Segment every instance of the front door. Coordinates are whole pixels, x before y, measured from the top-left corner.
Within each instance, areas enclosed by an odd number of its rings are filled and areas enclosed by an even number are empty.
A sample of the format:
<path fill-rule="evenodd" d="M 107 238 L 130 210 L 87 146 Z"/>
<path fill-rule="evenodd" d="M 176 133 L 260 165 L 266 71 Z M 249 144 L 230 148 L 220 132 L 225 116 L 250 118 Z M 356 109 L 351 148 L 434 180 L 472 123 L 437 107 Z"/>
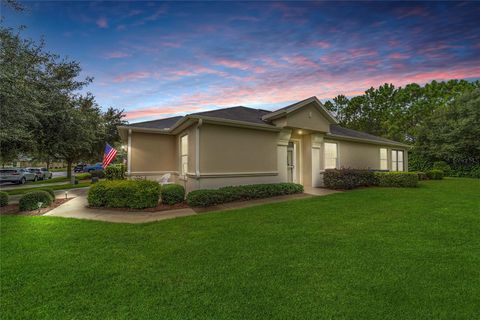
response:
<path fill-rule="evenodd" d="M 287 149 L 287 176 L 288 182 L 295 182 L 295 159 L 295 145 L 293 142 L 289 142 Z"/>

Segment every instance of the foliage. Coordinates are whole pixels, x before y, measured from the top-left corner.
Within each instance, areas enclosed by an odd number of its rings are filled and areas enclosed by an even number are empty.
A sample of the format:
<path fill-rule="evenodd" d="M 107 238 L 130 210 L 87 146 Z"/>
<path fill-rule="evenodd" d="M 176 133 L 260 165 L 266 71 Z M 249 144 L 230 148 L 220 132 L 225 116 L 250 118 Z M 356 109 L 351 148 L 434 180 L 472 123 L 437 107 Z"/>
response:
<path fill-rule="evenodd" d="M 332 189 L 350 189 L 363 186 L 371 186 L 376 184 L 376 177 L 374 171 L 368 170 L 346 169 L 329 169 L 324 172 L 323 179 L 325 187 Z"/>
<path fill-rule="evenodd" d="M 428 177 L 425 172 L 417 171 L 418 172 L 414 172 L 417 174 L 419 182 L 420 181 L 427 180 L 428 178 Z"/>
<path fill-rule="evenodd" d="M 176 184 L 168 184 L 161 186 L 160 192 L 160 196 L 161 202 L 165 204 L 172 205 L 183 202 L 185 199 L 185 190 L 183 186 Z"/>
<path fill-rule="evenodd" d="M 378 182 L 378 186 L 385 187 L 416 187 L 418 183 L 419 178 L 416 172 L 376 172 L 375 175 Z"/>
<path fill-rule="evenodd" d="M 91 183 L 89 182 L 85 182 L 83 183 L 73 184 L 69 184 L 55 185 L 49 186 L 49 189 L 56 190 L 66 190 L 70 189 L 87 187 L 91 185 Z M 23 188 L 16 188 L 4 191 L 10 195 L 14 195 L 23 194 L 27 193 L 31 191 L 35 191 L 41 189 L 38 187 L 29 187 Z"/>
<path fill-rule="evenodd" d="M 451 167 L 444 161 L 438 161 L 433 163 L 433 168 L 434 170 L 438 170 L 443 171 L 443 172 L 447 177 L 450 171 L 451 171 Z"/>
<path fill-rule="evenodd" d="M 91 173 L 77 173 L 76 175 L 75 173 L 75 178 L 79 180 L 83 180 L 90 179 L 92 177 Z"/>
<path fill-rule="evenodd" d="M 105 171 L 103 170 L 97 170 L 89 172 L 92 179 L 93 178 L 97 178 L 101 179 L 105 178 Z"/>
<path fill-rule="evenodd" d="M 88 202 L 90 206 L 97 207 L 110 207 L 133 208 L 139 208 L 156 207 L 159 200 L 160 190 L 160 186 L 157 182 L 146 180 L 106 180 L 92 185 L 88 193 Z"/>
<path fill-rule="evenodd" d="M 53 199 L 51 200 L 55 200 L 56 197 L 53 189 L 49 188 L 42 188 L 39 190 L 47 192 L 51 197 Z"/>
<path fill-rule="evenodd" d="M 121 180 L 125 179 L 125 166 L 123 165 L 111 165 L 106 168 L 105 169 L 105 178 L 108 180 Z"/>
<path fill-rule="evenodd" d="M 444 175 L 444 172 L 442 170 L 434 169 L 426 172 L 428 179 L 435 180 L 439 180 L 443 179 Z"/>
<path fill-rule="evenodd" d="M 34 210 L 39 209 L 39 203 L 42 203 L 41 207 L 48 207 L 52 202 L 52 197 L 47 191 L 39 190 L 37 191 L 32 191 L 27 193 L 21 197 L 19 201 L 19 205 L 20 211 L 30 211 Z"/>
<path fill-rule="evenodd" d="M 0 207 L 4 207 L 4 206 L 8 205 L 9 197 L 8 193 L 1 191 L 0 192 Z"/>
<path fill-rule="evenodd" d="M 224 187 L 216 190 L 205 189 L 192 191 L 187 196 L 187 203 L 193 207 L 206 207 L 233 201 L 239 201 L 262 198 L 299 193 L 303 193 L 303 186 L 298 184 L 290 183 L 278 183 L 274 184 L 262 184 Z"/>

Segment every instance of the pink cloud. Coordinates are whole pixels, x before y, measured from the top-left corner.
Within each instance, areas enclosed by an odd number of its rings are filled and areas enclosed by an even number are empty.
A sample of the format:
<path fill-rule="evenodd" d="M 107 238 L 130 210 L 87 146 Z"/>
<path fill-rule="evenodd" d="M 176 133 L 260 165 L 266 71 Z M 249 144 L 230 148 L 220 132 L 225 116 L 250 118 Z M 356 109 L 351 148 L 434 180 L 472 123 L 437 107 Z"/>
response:
<path fill-rule="evenodd" d="M 103 55 L 107 59 L 117 59 L 124 58 L 132 56 L 131 55 L 127 53 L 119 51 L 112 51 L 114 52 L 109 52 Z"/>
<path fill-rule="evenodd" d="M 245 70 L 250 68 L 250 65 L 246 63 L 239 61 L 235 60 L 223 59 L 219 59 L 214 62 L 215 64 L 223 66 L 228 68 L 232 68 L 236 69 Z"/>
<path fill-rule="evenodd" d="M 118 75 L 114 77 L 113 82 L 117 83 L 129 81 L 133 81 L 152 77 L 154 75 L 152 72 L 148 71 L 138 71 L 134 72 L 131 72 Z"/>
<path fill-rule="evenodd" d="M 324 49 L 330 48 L 331 47 L 331 43 L 324 41 L 317 41 L 313 43 L 314 46 Z"/>
<path fill-rule="evenodd" d="M 108 22 L 106 18 L 102 17 L 103 18 L 99 18 L 96 22 L 96 25 L 100 28 L 108 28 Z"/>
<path fill-rule="evenodd" d="M 298 55 L 294 56 L 286 56 L 282 58 L 290 64 L 301 67 L 318 67 L 318 64 L 306 57 L 301 55 Z"/>
<path fill-rule="evenodd" d="M 392 53 L 387 56 L 387 58 L 394 59 L 407 59 L 411 57 L 409 54 L 401 53 Z"/>

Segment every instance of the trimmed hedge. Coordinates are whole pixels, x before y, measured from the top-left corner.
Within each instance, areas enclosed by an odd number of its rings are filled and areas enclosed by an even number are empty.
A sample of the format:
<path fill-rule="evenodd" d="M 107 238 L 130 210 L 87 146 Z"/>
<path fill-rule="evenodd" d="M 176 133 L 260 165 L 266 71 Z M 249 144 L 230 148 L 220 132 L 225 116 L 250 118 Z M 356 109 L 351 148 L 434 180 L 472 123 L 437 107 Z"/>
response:
<path fill-rule="evenodd" d="M 1 191 L 0 192 L 0 207 L 3 207 L 8 205 L 9 197 L 8 193 Z"/>
<path fill-rule="evenodd" d="M 228 202 L 254 199 L 265 198 L 276 196 L 300 193 L 303 193 L 303 186 L 299 184 L 289 183 L 278 183 L 274 184 L 263 184 L 249 185 L 224 187 L 216 190 L 210 189 L 196 190 L 189 193 L 187 197 L 187 204 L 193 207 L 205 207 L 212 206 Z"/>
<path fill-rule="evenodd" d="M 161 202 L 165 204 L 172 205 L 179 203 L 182 203 L 185 199 L 185 190 L 183 186 L 176 184 L 168 184 L 161 186 L 160 193 Z"/>
<path fill-rule="evenodd" d="M 444 172 L 441 170 L 433 169 L 435 170 L 430 170 L 426 172 L 427 177 L 430 179 L 435 180 L 439 180 L 443 179 L 444 175 Z"/>
<path fill-rule="evenodd" d="M 108 207 L 133 208 L 140 209 L 150 207 L 156 207 L 159 201 L 160 190 L 160 186 L 157 182 L 146 180 L 105 180 L 97 183 L 91 186 L 88 195 L 88 202 L 90 206 L 97 207 Z"/>
<path fill-rule="evenodd" d="M 55 194 L 53 190 L 54 189 L 48 188 L 42 188 L 39 190 L 44 191 L 45 191 L 51 196 L 52 200 L 53 201 L 54 201 L 56 197 L 55 198 Z"/>
<path fill-rule="evenodd" d="M 418 175 L 418 179 L 419 181 L 424 180 L 428 180 L 427 174 L 424 172 L 416 171 L 418 172 L 414 172 Z"/>
<path fill-rule="evenodd" d="M 125 166 L 123 165 L 111 165 L 106 168 L 105 169 L 105 178 L 108 180 L 121 180 L 125 179 Z"/>
<path fill-rule="evenodd" d="M 369 186 L 376 185 L 377 181 L 376 180 L 375 172 L 370 170 L 348 169 L 329 169 L 324 172 L 323 179 L 325 188 L 336 189 L 351 189 L 363 186 Z"/>
<path fill-rule="evenodd" d="M 105 178 L 105 172 L 102 170 L 94 170 L 96 171 L 91 171 L 90 173 L 90 177 L 93 178 L 97 178 L 101 179 Z"/>
<path fill-rule="evenodd" d="M 418 183 L 418 174 L 414 172 L 376 172 L 375 175 L 377 179 L 378 186 L 385 187 L 416 187 Z"/>
<path fill-rule="evenodd" d="M 42 206 L 40 207 L 47 207 L 52 203 L 52 199 L 50 194 L 46 191 L 41 190 L 37 191 L 32 191 L 25 194 L 20 198 L 19 203 L 19 207 L 20 211 L 30 211 L 38 209 L 38 203 L 42 201 Z"/>

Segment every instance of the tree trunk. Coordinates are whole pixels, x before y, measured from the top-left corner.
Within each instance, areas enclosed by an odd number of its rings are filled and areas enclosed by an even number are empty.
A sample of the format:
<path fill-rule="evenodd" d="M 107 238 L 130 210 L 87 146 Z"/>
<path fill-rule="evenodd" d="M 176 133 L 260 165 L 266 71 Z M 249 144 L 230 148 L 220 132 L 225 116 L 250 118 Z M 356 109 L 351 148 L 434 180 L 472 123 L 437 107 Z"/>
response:
<path fill-rule="evenodd" d="M 71 178 L 72 176 L 72 161 L 67 161 L 67 178 Z"/>
<path fill-rule="evenodd" d="M 50 165 L 50 159 L 48 158 L 47 157 L 46 164 L 47 171 L 49 171 Z"/>

